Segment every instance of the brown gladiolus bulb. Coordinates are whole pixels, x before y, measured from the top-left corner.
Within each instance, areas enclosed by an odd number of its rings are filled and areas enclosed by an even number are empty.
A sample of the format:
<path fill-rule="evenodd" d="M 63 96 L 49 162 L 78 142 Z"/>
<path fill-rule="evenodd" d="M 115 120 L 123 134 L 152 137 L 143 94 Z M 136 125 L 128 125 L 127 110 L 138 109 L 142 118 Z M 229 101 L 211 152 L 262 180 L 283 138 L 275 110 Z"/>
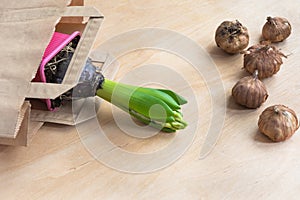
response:
<path fill-rule="evenodd" d="M 283 61 L 282 62 L 282 57 L 286 57 L 283 53 L 279 51 L 276 47 L 271 45 L 258 44 L 250 47 L 245 51 L 243 52 L 244 56 L 244 69 L 250 73 L 253 74 L 257 69 L 258 71 L 258 75 L 259 79 L 270 77 L 275 74 L 280 70 L 280 66 L 282 65 Z"/>
<path fill-rule="evenodd" d="M 247 28 L 241 24 L 238 20 L 234 21 L 225 21 L 220 24 L 216 31 L 215 36 L 215 41 L 218 47 L 222 49 L 226 52 L 232 54 L 238 53 L 240 52 L 248 46 L 249 42 L 249 36 Z"/>
<path fill-rule="evenodd" d="M 257 74 L 253 75 L 255 76 L 248 76 L 241 79 L 236 83 L 232 89 L 232 95 L 235 101 L 235 102 L 248 108 L 257 108 L 261 106 L 261 104 L 265 102 L 268 97 L 267 89 L 266 88 L 264 84 L 257 78 Z"/>
<path fill-rule="evenodd" d="M 272 141 L 277 142 L 283 141 L 291 137 L 299 127 L 298 119 L 295 112 L 291 109 L 283 105 L 275 105 L 267 108 L 263 111 L 259 118 L 258 125 L 260 132 L 269 137 Z"/>
<path fill-rule="evenodd" d="M 264 25 L 262 31 L 262 35 L 265 40 L 272 42 L 280 42 L 286 39 L 291 33 L 291 26 L 289 22 L 286 18 L 278 17 L 269 17 L 268 16 L 267 21 Z"/>

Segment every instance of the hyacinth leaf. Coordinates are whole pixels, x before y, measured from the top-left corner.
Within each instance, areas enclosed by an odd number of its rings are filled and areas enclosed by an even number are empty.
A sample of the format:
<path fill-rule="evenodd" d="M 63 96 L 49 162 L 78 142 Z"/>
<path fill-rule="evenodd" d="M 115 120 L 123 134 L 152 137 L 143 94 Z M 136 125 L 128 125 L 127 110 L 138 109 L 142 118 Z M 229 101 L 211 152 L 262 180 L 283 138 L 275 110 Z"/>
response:
<path fill-rule="evenodd" d="M 157 89 L 141 87 L 134 86 L 121 83 L 118 83 L 117 86 L 119 89 L 120 90 L 124 90 L 126 87 L 126 90 L 130 90 L 131 92 L 135 92 L 148 94 L 152 96 L 156 97 L 160 99 L 164 99 L 165 103 L 167 103 L 171 108 L 172 109 L 180 109 L 180 106 L 188 102 L 182 97 L 174 92 L 170 90 L 162 89 Z"/>
<path fill-rule="evenodd" d="M 156 89 L 167 94 L 175 100 L 179 105 L 183 105 L 187 103 L 187 100 L 181 96 L 170 90 L 162 89 Z"/>
<path fill-rule="evenodd" d="M 170 108 L 174 110 L 174 109 L 176 110 L 180 109 L 180 105 L 178 105 L 178 103 L 169 95 L 162 91 L 156 89 L 150 88 L 143 88 L 141 87 L 137 89 L 137 92 L 144 92 L 142 93 L 148 94 L 157 98 L 162 99 L 167 103 Z"/>

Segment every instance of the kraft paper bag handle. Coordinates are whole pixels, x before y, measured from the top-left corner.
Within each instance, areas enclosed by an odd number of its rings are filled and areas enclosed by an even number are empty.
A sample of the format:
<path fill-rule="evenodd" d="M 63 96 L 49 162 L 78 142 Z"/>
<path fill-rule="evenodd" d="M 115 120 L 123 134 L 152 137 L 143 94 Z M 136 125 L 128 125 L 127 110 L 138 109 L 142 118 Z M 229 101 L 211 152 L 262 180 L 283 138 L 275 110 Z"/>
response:
<path fill-rule="evenodd" d="M 103 17 L 94 7 L 82 6 L 73 6 L 66 8 L 62 16 L 65 17 L 81 17 L 79 16 L 89 17 L 89 19 L 77 47 L 66 73 L 62 84 L 42 83 L 37 82 L 33 82 L 30 84 L 30 88 L 26 96 L 28 98 L 40 98 L 54 99 L 72 88 L 76 85 L 80 77 L 81 72 L 84 66 L 89 54 L 91 48 L 93 44 L 102 21 Z"/>
<path fill-rule="evenodd" d="M 62 16 L 65 17 L 79 17 L 84 16 L 82 17 L 99 18 L 103 18 L 103 16 L 95 7 L 87 6 L 69 6 L 71 7 L 66 7 Z"/>

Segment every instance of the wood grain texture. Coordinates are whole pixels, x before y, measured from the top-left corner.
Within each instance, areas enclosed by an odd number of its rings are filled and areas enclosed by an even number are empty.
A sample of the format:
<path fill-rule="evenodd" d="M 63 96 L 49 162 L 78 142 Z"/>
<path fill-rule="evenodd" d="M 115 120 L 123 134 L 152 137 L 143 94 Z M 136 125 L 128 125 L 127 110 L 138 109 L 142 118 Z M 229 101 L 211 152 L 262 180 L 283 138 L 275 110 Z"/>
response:
<path fill-rule="evenodd" d="M 268 106 L 279 103 L 292 107 L 300 117 L 299 63 L 300 53 L 300 13 L 297 0 L 277 1 L 272 0 L 260 1 L 249 1 L 233 0 L 229 1 L 201 0 L 173 0 L 169 1 L 157 0 L 148 1 L 144 0 L 89 0 L 84 4 L 96 6 L 104 15 L 105 19 L 95 44 L 95 48 L 110 38 L 126 31 L 147 27 L 158 27 L 178 32 L 192 39 L 204 48 L 216 65 L 222 78 L 226 94 L 226 117 L 221 136 L 212 152 L 205 158 L 200 160 L 199 155 L 209 126 L 215 124 L 211 119 L 213 107 L 204 77 L 199 76 L 187 62 L 174 55 L 159 50 L 137 50 L 120 57 L 118 61 L 121 67 L 115 80 L 121 79 L 124 75 L 140 66 L 154 63 L 172 67 L 181 72 L 183 76 L 188 78 L 192 88 L 197 96 L 200 122 L 193 143 L 181 158 L 173 164 L 157 172 L 137 175 L 116 171 L 95 160 L 81 142 L 75 127 L 47 124 L 40 130 L 29 147 L 18 147 L 0 146 L 0 199 L 147 199 L 265 199 L 298 199 L 300 184 L 300 150 L 300 140 L 299 131 L 288 141 L 281 143 L 272 143 L 258 131 L 257 122 L 259 114 Z M 214 33 L 218 25 L 224 20 L 238 19 L 250 30 L 250 45 L 259 42 L 262 27 L 268 15 L 285 17 L 290 20 L 292 27 L 292 34 L 286 41 L 276 45 L 289 55 L 278 74 L 264 81 L 269 92 L 269 99 L 257 110 L 244 109 L 232 102 L 230 95 L 232 86 L 242 77 L 247 75 L 242 69 L 242 55 L 229 56 L 215 46 Z M 143 140 L 129 137 L 122 133 L 114 123 L 110 105 L 103 104 L 99 116 L 99 120 L 104 129 L 110 131 L 108 137 L 113 143 L 125 150 L 138 153 L 152 152 L 169 144 L 176 135 L 159 134 L 154 137 Z"/>

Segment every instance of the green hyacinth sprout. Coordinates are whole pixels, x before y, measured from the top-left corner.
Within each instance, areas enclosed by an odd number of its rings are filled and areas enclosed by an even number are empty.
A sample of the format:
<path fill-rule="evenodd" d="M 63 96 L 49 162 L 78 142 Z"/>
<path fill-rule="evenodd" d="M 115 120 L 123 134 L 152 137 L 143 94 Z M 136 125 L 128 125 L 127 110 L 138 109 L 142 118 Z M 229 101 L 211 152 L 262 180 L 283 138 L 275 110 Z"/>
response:
<path fill-rule="evenodd" d="M 140 121 L 146 124 L 159 129 L 165 132 L 174 132 L 177 130 L 184 129 L 188 124 L 183 120 L 183 116 L 180 111 L 181 107 L 180 106 L 187 103 L 185 99 L 171 90 L 140 87 L 119 83 L 106 79 L 105 79 L 101 86 L 101 89 L 97 89 L 96 95 L 102 98 L 123 110 Z"/>

